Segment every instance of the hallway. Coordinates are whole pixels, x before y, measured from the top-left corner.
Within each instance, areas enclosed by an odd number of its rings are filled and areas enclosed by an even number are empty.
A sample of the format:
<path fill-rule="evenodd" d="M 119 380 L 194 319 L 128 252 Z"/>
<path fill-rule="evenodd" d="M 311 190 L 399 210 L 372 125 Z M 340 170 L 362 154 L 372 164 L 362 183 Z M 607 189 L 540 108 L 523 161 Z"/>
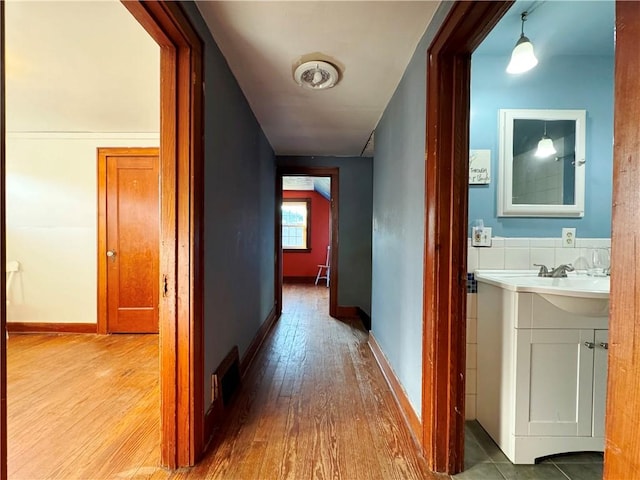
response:
<path fill-rule="evenodd" d="M 243 479 L 359 479 L 402 479 L 449 478 L 430 474 L 423 459 L 419 456 L 367 344 L 367 333 L 359 322 L 341 322 L 328 316 L 328 288 L 295 285 L 285 287 L 283 293 L 283 314 L 258 356 L 230 410 L 228 421 L 223 425 L 203 461 L 187 473 L 183 471 L 179 478 Z"/>

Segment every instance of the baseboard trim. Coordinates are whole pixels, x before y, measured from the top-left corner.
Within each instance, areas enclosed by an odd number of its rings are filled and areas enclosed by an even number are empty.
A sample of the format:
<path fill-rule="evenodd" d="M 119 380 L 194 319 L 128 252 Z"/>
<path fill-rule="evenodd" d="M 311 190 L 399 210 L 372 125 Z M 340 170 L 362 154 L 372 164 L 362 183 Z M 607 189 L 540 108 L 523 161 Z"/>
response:
<path fill-rule="evenodd" d="M 316 276 L 283 276 L 283 283 L 288 284 L 315 284 Z M 324 286 L 327 285 L 323 283 L 324 279 L 318 282 Z"/>
<path fill-rule="evenodd" d="M 364 310 L 359 307 L 357 307 L 358 315 L 362 321 L 366 329 L 369 331 L 371 330 L 371 318 Z"/>
<path fill-rule="evenodd" d="M 72 333 L 95 334 L 97 333 L 97 324 L 87 323 L 42 323 L 20 322 L 7 322 L 6 326 L 8 333 Z"/>
<path fill-rule="evenodd" d="M 274 305 L 267 318 L 260 327 L 254 338 L 240 361 L 240 375 L 244 378 L 260 348 L 278 319 L 279 316 Z"/>
<path fill-rule="evenodd" d="M 338 305 L 336 309 L 336 317 L 340 319 L 352 319 L 359 318 L 358 307 L 352 306 L 342 306 Z"/>
<path fill-rule="evenodd" d="M 341 319 L 356 319 L 358 318 L 362 320 L 363 324 L 367 330 L 371 330 L 371 319 L 369 315 L 361 308 L 356 306 L 337 306 L 336 318 Z"/>
<path fill-rule="evenodd" d="M 379 367 L 388 385 L 408 427 L 418 445 L 422 446 L 422 423 L 412 407 L 406 394 L 393 370 L 372 333 L 370 331 L 369 335 L 368 344 Z"/>
<path fill-rule="evenodd" d="M 210 404 L 204 418 L 204 444 L 205 446 L 203 452 L 207 451 L 213 439 L 213 435 L 216 425 L 219 420 L 223 415 L 223 407 L 222 402 L 214 402 Z"/>

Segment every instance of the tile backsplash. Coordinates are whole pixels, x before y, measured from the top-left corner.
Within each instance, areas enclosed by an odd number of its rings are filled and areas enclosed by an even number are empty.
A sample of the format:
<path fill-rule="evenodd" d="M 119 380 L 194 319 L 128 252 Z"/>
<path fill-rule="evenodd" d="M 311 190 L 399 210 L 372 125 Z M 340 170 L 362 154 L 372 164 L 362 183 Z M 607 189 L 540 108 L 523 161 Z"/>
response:
<path fill-rule="evenodd" d="M 477 269 L 535 269 L 534 264 L 543 264 L 549 267 L 553 267 L 562 264 L 571 263 L 577 270 L 586 270 L 588 266 L 588 252 L 590 248 L 610 248 L 610 238 L 577 238 L 575 248 L 563 248 L 561 238 L 505 238 L 497 237 L 492 240 L 492 247 L 471 247 L 471 239 L 468 239 L 467 272 L 473 272 Z"/>
<path fill-rule="evenodd" d="M 590 248 L 610 248 L 610 238 L 576 238 L 575 248 L 563 248 L 561 238 L 507 238 L 495 237 L 492 241 L 492 247 L 473 247 L 468 238 L 467 260 L 467 319 L 466 398 L 466 404 L 465 415 L 466 419 L 476 419 L 476 389 L 477 357 L 476 352 L 477 344 L 476 340 L 477 326 L 477 293 L 476 282 L 472 274 L 477 269 L 536 269 L 535 264 L 541 264 L 551 267 L 570 263 L 578 270 L 585 270 L 589 267 L 588 254 Z"/>

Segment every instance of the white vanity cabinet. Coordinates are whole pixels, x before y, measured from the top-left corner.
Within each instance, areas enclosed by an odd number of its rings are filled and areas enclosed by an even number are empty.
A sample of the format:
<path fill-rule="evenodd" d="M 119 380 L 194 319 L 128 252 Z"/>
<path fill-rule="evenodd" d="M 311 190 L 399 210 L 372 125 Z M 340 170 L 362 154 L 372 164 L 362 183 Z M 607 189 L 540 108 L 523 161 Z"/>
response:
<path fill-rule="evenodd" d="M 608 315 L 576 313 L 564 310 L 537 293 L 511 290 L 478 281 L 478 324 L 477 419 L 513 463 L 520 464 L 534 463 L 536 458 L 558 453 L 581 451 L 602 451 L 604 446 L 604 420 L 606 392 Z"/>

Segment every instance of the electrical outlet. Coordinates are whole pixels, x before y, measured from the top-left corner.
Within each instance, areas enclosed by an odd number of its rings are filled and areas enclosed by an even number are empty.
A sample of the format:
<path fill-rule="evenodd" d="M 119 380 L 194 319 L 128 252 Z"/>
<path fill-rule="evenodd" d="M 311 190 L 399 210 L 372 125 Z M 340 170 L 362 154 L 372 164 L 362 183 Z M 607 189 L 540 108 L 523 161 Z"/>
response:
<path fill-rule="evenodd" d="M 477 247 L 490 247 L 492 238 L 492 227 L 473 227 L 472 240 L 472 246 Z"/>
<path fill-rule="evenodd" d="M 576 228 L 562 228 L 562 248 L 575 248 L 576 232 Z"/>

